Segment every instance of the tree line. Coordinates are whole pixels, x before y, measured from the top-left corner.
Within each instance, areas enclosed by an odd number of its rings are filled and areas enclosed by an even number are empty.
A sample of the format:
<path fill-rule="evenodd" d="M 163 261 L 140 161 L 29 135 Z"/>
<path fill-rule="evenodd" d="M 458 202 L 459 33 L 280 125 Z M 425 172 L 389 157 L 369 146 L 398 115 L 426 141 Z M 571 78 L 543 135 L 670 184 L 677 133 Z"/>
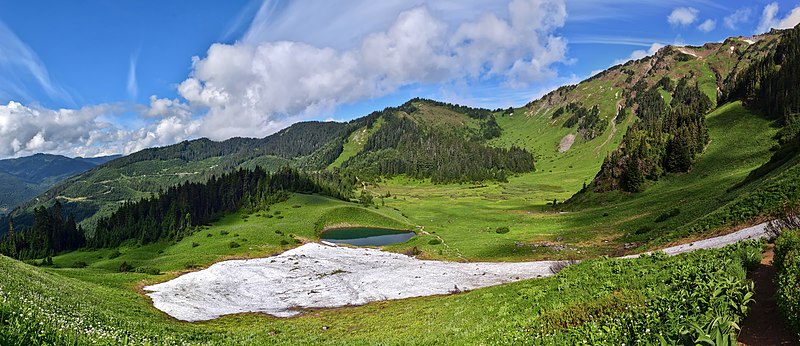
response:
<path fill-rule="evenodd" d="M 134 239 L 140 244 L 147 244 L 163 240 L 176 240 L 192 233 L 197 226 L 213 221 L 225 213 L 242 209 L 259 210 L 288 198 L 290 193 L 318 193 L 346 200 L 353 197 L 354 178 L 328 172 L 306 173 L 285 166 L 272 174 L 258 167 L 253 170 L 240 169 L 211 179 L 204 183 L 188 182 L 171 187 L 157 195 L 134 202 L 127 202 L 109 217 L 100 219 L 97 223 L 92 236 L 85 238 L 84 231 L 75 225 L 74 217 L 69 216 L 63 221 L 61 205 L 58 201 L 49 209 L 42 207 L 36 209 L 32 227 L 10 232 L 0 239 L 0 253 L 21 259 L 38 258 L 86 246 L 92 248 L 115 247 L 130 239 Z M 7 220 L 12 223 L 9 228 L 13 229 L 13 220 Z"/>
<path fill-rule="evenodd" d="M 84 229 L 76 225 L 75 219 L 71 213 L 65 217 L 61 203 L 57 201 L 51 208 L 39 207 L 34 210 L 34 221 L 32 226 L 18 231 L 14 230 L 14 222 L 12 218 L 8 217 L 3 221 L 9 224 L 9 232 L 0 237 L 0 253 L 10 257 L 21 259 L 42 258 L 51 256 L 60 252 L 74 250 L 84 246 L 86 241 Z"/>

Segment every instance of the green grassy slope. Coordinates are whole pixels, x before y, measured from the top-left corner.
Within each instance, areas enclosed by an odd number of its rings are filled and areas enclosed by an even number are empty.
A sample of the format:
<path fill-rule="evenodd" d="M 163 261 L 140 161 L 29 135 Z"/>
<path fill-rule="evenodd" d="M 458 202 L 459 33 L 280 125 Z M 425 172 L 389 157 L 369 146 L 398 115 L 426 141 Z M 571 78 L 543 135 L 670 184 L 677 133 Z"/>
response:
<path fill-rule="evenodd" d="M 670 257 L 658 255 L 629 260 L 596 259 L 569 267 L 553 278 L 530 280 L 453 295 L 378 302 L 362 306 L 315 310 L 294 318 L 282 319 L 256 314 L 243 314 L 200 323 L 178 322 L 154 309 L 136 288 L 162 277 L 133 273 L 116 273 L 95 269 L 46 269 L 33 267 L 0 255 L 0 267 L 5 277 L 0 283 L 0 344 L 132 344 L 203 344 L 286 345 L 307 344 L 358 345 L 443 344 L 447 345 L 529 343 L 560 345 L 580 343 L 620 344 L 636 339 L 655 344 L 660 336 L 675 340 L 680 339 L 688 321 L 704 326 L 716 317 L 736 322 L 741 319 L 744 295 L 753 289 L 745 284 L 745 267 L 758 262 L 761 246 L 755 242 L 747 245 Z M 708 306 L 717 306 L 713 314 L 703 313 Z M 686 338 L 696 338 L 692 331 Z"/>
<path fill-rule="evenodd" d="M 130 242 L 119 248 L 120 257 L 108 258 L 116 249 L 87 250 L 71 252 L 55 257 L 55 261 L 64 266 L 72 266 L 78 262 L 87 263 L 87 270 L 117 271 L 123 261 L 137 267 L 155 268 L 161 271 L 175 271 L 206 265 L 230 257 L 262 257 L 281 252 L 302 242 L 319 241 L 319 232 L 325 228 L 344 224 L 404 229 L 412 229 L 411 223 L 395 209 L 367 207 L 317 195 L 294 194 L 289 200 L 274 205 L 268 210 L 250 214 L 244 213 L 229 214 L 218 221 L 177 242 L 164 242 L 142 246 Z M 239 247 L 230 247 L 233 241 Z"/>
<path fill-rule="evenodd" d="M 685 236 L 700 230 L 695 222 L 723 207 L 743 194 L 749 192 L 747 188 L 728 191 L 741 181 L 753 170 L 767 161 L 770 154 L 769 149 L 776 143 L 772 138 L 777 130 L 770 121 L 748 111 L 737 102 L 722 106 L 707 116 L 711 141 L 690 173 L 665 176 L 650 184 L 644 192 L 632 194 L 617 191 L 602 193 L 589 191 L 576 195 L 570 202 L 567 208 L 575 213 L 565 219 L 570 230 L 565 238 L 580 238 L 585 236 L 585 232 L 606 233 L 625 235 L 620 241 L 658 243 L 674 240 L 680 236 Z M 681 213 L 662 222 L 655 222 L 662 213 L 667 213 L 677 208 Z"/>

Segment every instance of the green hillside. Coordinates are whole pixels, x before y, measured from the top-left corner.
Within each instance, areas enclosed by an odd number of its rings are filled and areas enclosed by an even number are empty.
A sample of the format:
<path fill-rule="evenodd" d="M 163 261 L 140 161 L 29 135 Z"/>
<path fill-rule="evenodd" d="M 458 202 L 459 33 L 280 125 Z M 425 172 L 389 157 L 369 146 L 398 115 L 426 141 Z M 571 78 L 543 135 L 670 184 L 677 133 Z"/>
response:
<path fill-rule="evenodd" d="M 752 286 L 745 282 L 745 269 L 757 263 L 762 244 L 752 242 L 720 250 L 704 251 L 672 257 L 657 255 L 628 260 L 597 259 L 571 266 L 552 278 L 529 280 L 452 295 L 384 301 L 356 307 L 316 310 L 296 318 L 276 318 L 258 314 L 241 314 L 201 323 L 179 322 L 154 309 L 140 290 L 143 285 L 171 278 L 174 274 L 119 273 L 103 260 L 86 268 L 37 268 L 0 255 L 0 267 L 5 277 L 0 283 L 0 343 L 7 345 L 40 344 L 160 345 L 183 344 L 223 345 L 228 344 L 251 345 L 343 344 L 368 345 L 442 344 L 446 345 L 528 343 L 555 345 L 586 343 L 614 344 L 638 340 L 647 343 L 657 343 L 659 339 L 691 341 L 700 336 L 687 322 L 708 328 L 718 319 L 737 323 L 745 313 Z M 196 250 L 177 245 L 164 248 L 163 263 L 179 263 L 187 258 L 172 254 Z M 77 258 L 97 258 L 94 253 L 54 258 L 54 265 L 64 265 Z M 712 337 L 730 338 L 730 330 L 709 328 Z M 710 306 L 716 307 L 712 313 L 703 313 Z M 147 256 L 140 256 L 139 263 L 147 262 Z"/>
<path fill-rule="evenodd" d="M 114 159 L 120 156 L 111 156 L 92 158 L 70 158 L 58 155 L 38 154 L 27 157 L 0 160 L 0 213 L 6 213 L 21 203 L 42 193 L 56 184 L 70 177 L 87 171 L 99 165 Z"/>
<path fill-rule="evenodd" d="M 0 286 L 0 343 L 65 343 L 328 344 L 659 344 L 667 340 L 690 345 L 705 337 L 730 343 L 748 309 L 754 289 L 747 276 L 760 262 L 763 243 L 751 242 L 671 257 L 658 253 L 628 260 L 611 258 L 721 234 L 772 217 L 777 210 L 800 203 L 800 89 L 790 87 L 800 81 L 800 27 L 747 38 L 738 37 L 697 47 L 666 46 L 652 56 L 613 67 L 575 85 L 564 86 L 518 109 L 490 111 L 417 98 L 346 123 L 299 123 L 264 139 L 197 140 L 131 154 L 64 182 L 14 214 L 15 232 L 26 232 L 26 220 L 38 231 L 52 225 L 34 222 L 27 210 L 59 200 L 87 226 L 86 248 L 18 261 L 0 256 L 0 267 L 9 277 Z M 339 226 L 372 226 L 415 231 L 411 240 L 381 248 L 423 259 L 466 261 L 584 260 L 549 278 L 524 281 L 450 295 L 370 303 L 362 306 L 312 310 L 286 319 L 246 313 L 195 324 L 176 321 L 153 308 L 140 288 L 227 259 L 270 256 L 306 243 L 319 241 L 322 230 Z M 25 245 L 14 241 L 0 242 L 0 252 Z M 45 236 L 13 238 L 46 242 Z M 40 215 L 57 210 L 38 208 Z"/>

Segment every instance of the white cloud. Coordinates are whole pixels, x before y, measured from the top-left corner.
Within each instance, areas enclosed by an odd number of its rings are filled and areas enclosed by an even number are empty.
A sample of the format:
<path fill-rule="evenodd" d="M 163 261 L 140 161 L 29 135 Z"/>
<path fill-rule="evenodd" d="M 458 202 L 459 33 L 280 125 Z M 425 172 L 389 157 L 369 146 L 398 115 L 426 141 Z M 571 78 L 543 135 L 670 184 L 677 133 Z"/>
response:
<path fill-rule="evenodd" d="M 134 99 L 137 97 L 138 91 L 137 78 L 136 71 L 138 59 L 138 52 L 131 55 L 129 62 L 129 68 L 127 82 L 127 91 L 129 98 Z"/>
<path fill-rule="evenodd" d="M 91 142 L 115 132 L 116 128 L 101 118 L 105 115 L 119 111 L 118 106 L 110 105 L 89 106 L 79 109 L 68 109 L 52 110 L 44 108 L 24 106 L 16 102 L 10 102 L 6 105 L 0 105 L 0 156 L 15 156 L 31 154 L 38 152 L 49 152 L 71 154 L 94 150 L 87 147 Z M 98 152 L 103 149 L 95 148 Z"/>
<path fill-rule="evenodd" d="M 775 2 L 773 2 L 765 6 L 762 12 L 762 16 L 755 33 L 761 33 L 769 31 L 771 28 L 784 29 L 792 28 L 800 22 L 800 6 L 793 8 L 784 18 L 778 18 L 779 5 Z"/>
<path fill-rule="evenodd" d="M 737 10 L 723 19 L 723 21 L 726 27 L 732 30 L 737 29 L 738 24 L 747 22 L 750 20 L 750 16 L 753 11 L 749 8 L 742 8 Z"/>
<path fill-rule="evenodd" d="M 690 25 L 696 21 L 698 17 L 699 12 L 697 9 L 690 7 L 678 7 L 673 10 L 667 19 L 670 24 L 676 26 L 686 26 Z"/>
<path fill-rule="evenodd" d="M 234 136 L 264 136 L 286 125 L 287 119 L 329 115 L 338 105 L 385 95 L 407 85 L 453 83 L 466 80 L 499 79 L 509 86 L 520 86 L 557 76 L 552 65 L 566 60 L 566 41 L 554 32 L 565 24 L 566 10 L 562 0 L 512 0 L 507 6 L 508 19 L 489 13 L 453 25 L 438 17 L 430 7 L 418 6 L 401 12 L 385 30 L 368 33 L 357 32 L 361 42 L 346 49 L 322 48 L 307 43 L 288 41 L 258 41 L 266 35 L 259 31 L 266 21 L 257 19 L 243 40 L 232 45 L 215 44 L 210 47 L 205 58 L 195 59 L 191 76 L 179 85 L 178 91 L 193 109 L 207 109 L 196 134 L 214 139 L 222 139 Z M 430 6 L 459 8 L 457 3 L 444 1 Z M 396 8 L 401 1 L 389 2 L 388 8 Z M 374 2 L 360 1 L 370 9 Z"/>
<path fill-rule="evenodd" d="M 664 47 L 664 45 L 660 43 L 652 43 L 648 50 L 637 50 L 633 51 L 629 57 L 622 59 L 615 60 L 615 61 L 612 65 L 622 64 L 628 61 L 634 60 L 638 60 L 651 55 L 655 54 L 660 49 Z"/>
<path fill-rule="evenodd" d="M 24 98 L 30 100 L 34 99 L 33 92 L 22 85 L 36 85 L 49 96 L 61 100 L 72 102 L 71 96 L 62 88 L 52 81 L 47 69 L 34 51 L 17 37 L 1 20 L 0 23 L 0 69 L 0 97 L 7 98 Z M 26 83 L 31 80 L 35 83 Z"/>
<path fill-rule="evenodd" d="M 0 157 L 13 157 L 30 155 L 35 153 L 44 152 L 64 155 L 89 157 L 114 154 L 128 154 L 148 147 L 168 145 L 188 139 L 196 138 L 200 125 L 200 120 L 192 117 L 188 106 L 176 100 L 162 99 L 151 97 L 150 107 L 140 107 L 134 109 L 118 104 L 105 104 L 85 107 L 78 109 L 63 109 L 53 110 L 38 106 L 26 106 L 12 101 L 5 105 L 0 105 Z M 149 118 L 135 130 L 126 129 L 118 125 L 123 115 L 134 111 L 145 117 L 156 117 L 156 120 Z"/>
<path fill-rule="evenodd" d="M 154 94 L 149 97 L 150 102 L 150 106 L 143 109 L 140 113 L 146 117 L 156 117 L 163 118 L 175 116 L 181 118 L 186 118 L 190 116 L 191 112 L 188 106 L 176 99 L 157 98 Z"/>
<path fill-rule="evenodd" d="M 698 26 L 698 30 L 703 31 L 701 32 L 707 33 L 713 31 L 716 27 L 716 21 L 712 19 L 707 19 Z"/>

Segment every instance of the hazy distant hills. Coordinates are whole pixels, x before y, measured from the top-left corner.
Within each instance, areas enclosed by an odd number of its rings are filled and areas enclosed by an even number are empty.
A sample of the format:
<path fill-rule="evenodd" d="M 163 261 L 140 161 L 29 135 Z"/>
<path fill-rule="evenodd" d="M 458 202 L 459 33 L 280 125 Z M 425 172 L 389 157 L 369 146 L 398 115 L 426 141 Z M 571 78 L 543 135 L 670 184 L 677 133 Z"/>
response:
<path fill-rule="evenodd" d="M 41 154 L 36 154 L 31 156 L 4 160 L 0 160 L 0 213 L 5 212 L 19 204 L 42 193 L 54 185 L 72 176 L 82 173 L 102 164 L 119 157 L 118 155 L 90 158 L 71 158 L 59 155 Z"/>

